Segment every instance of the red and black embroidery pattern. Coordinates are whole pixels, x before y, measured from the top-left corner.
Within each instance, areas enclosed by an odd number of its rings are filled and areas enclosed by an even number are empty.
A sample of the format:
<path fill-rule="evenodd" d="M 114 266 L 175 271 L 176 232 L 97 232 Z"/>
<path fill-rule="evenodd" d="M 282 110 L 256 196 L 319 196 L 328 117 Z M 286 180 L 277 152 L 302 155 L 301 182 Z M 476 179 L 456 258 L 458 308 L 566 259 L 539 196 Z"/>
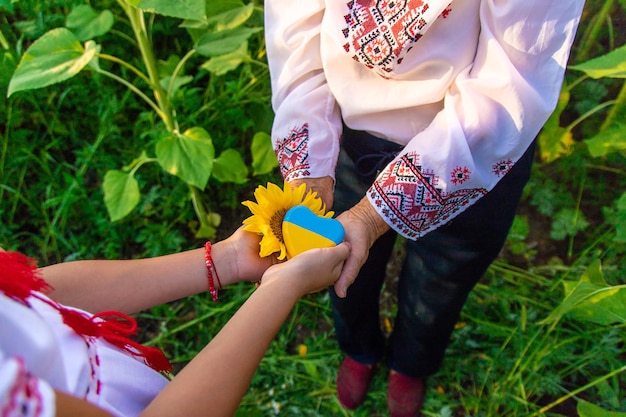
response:
<path fill-rule="evenodd" d="M 39 390 L 38 380 L 26 370 L 25 364 L 21 358 L 13 358 L 17 367 L 16 374 L 17 374 L 9 391 L 9 399 L 0 410 L 0 414 L 4 417 L 34 417 L 42 415 L 43 411 L 43 397 Z"/>
<path fill-rule="evenodd" d="M 458 166 L 452 171 L 451 176 L 451 180 L 452 184 L 457 185 L 459 185 L 465 182 L 470 179 L 470 175 L 471 171 L 466 166 L 462 167 Z"/>
<path fill-rule="evenodd" d="M 292 129 L 288 136 L 278 142 L 275 152 L 278 160 L 280 170 L 285 181 L 310 175 L 309 151 L 308 147 L 309 137 L 309 131 L 308 122 L 300 127 Z"/>
<path fill-rule="evenodd" d="M 344 45 L 345 51 L 354 54 L 353 58 L 367 67 L 376 70 L 379 74 L 384 75 L 391 72 L 396 64 L 400 64 L 403 58 L 415 42 L 420 39 L 428 23 L 425 13 L 430 9 L 432 1 L 428 0 L 353 0 L 348 3 L 349 13 L 344 17 L 348 26 L 342 31 L 347 41 Z M 450 11 L 446 8 L 446 16 Z"/>
<path fill-rule="evenodd" d="M 508 173 L 513 166 L 514 164 L 512 160 L 508 159 L 509 160 L 503 160 L 497 163 L 492 166 L 492 171 L 495 175 L 499 177 L 503 177 L 506 173 Z"/>
<path fill-rule="evenodd" d="M 438 178 L 432 171 L 424 169 L 420 164 L 419 155 L 412 152 L 399 158 L 390 169 L 386 169 L 368 191 L 370 197 L 376 206 L 382 210 L 382 214 L 393 227 L 407 238 L 414 239 L 444 223 L 451 219 L 465 208 L 488 192 L 484 188 L 458 190 L 451 193 L 445 193 L 437 187 Z"/>

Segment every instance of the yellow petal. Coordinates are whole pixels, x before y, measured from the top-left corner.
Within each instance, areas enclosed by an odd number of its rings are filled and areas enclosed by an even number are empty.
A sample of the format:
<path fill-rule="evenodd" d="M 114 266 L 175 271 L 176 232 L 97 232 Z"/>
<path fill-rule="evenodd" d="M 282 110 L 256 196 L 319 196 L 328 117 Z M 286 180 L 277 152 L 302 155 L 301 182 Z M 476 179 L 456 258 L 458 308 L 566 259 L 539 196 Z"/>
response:
<path fill-rule="evenodd" d="M 260 256 L 263 257 L 269 256 L 276 252 L 281 251 L 280 242 L 275 238 L 271 237 L 267 235 L 264 235 L 260 243 Z"/>
<path fill-rule="evenodd" d="M 248 200 L 241 203 L 251 211 L 252 215 L 243 221 L 245 230 L 257 233 L 262 236 L 260 244 L 260 256 L 265 257 L 278 252 L 278 259 L 285 259 L 287 255 L 285 246 L 280 233 L 280 224 L 277 224 L 289 209 L 300 204 L 307 206 L 316 214 L 326 217 L 332 217 L 333 212 L 325 213 L 325 206 L 315 192 L 307 191 L 305 183 L 293 188 L 285 181 L 282 188 L 272 183 L 267 183 L 267 188 L 260 185 L 253 191 L 256 202 Z M 272 222 L 276 231 L 278 236 L 273 233 Z"/>

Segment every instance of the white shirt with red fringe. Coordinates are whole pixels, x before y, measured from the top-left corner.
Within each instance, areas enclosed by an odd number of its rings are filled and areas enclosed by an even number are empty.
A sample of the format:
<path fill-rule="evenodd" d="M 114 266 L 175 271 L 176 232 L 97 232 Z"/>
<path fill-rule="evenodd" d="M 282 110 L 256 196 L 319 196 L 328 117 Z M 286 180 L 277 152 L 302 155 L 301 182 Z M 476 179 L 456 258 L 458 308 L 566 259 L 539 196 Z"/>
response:
<path fill-rule="evenodd" d="M 100 407 L 116 416 L 137 416 L 169 381 L 159 372 L 171 369 L 169 363 L 160 351 L 142 346 L 127 337 L 134 327 L 134 321 L 126 316 L 112 312 L 96 315 L 60 304 L 43 294 L 49 286 L 36 276 L 36 266 L 32 260 L 16 252 L 0 252 L 0 414 L 4 417 L 51 417 L 55 415 L 55 390 L 70 394 Z"/>

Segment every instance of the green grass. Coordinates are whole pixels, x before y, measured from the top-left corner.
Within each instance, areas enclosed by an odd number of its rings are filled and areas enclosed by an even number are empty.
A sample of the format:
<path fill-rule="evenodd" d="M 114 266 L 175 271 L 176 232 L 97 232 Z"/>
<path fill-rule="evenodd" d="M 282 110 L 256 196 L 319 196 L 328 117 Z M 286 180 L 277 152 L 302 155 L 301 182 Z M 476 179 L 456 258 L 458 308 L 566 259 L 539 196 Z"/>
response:
<path fill-rule="evenodd" d="M 623 326 L 599 327 L 565 319 L 554 327 L 537 324 L 552 311 L 561 298 L 561 291 L 554 286 L 560 275 L 557 267 L 548 275 L 519 269 L 501 260 L 496 262 L 470 297 L 451 341 L 443 370 L 428 381 L 429 389 L 424 411 L 426 416 L 560 416 L 571 416 L 578 397 L 613 410 L 624 410 L 624 374 L 605 377 L 624 366 L 623 346 L 626 341 Z M 267 352 L 240 409 L 241 416 L 255 416 L 287 415 L 320 416 L 386 416 L 386 367 L 382 366 L 377 370 L 368 399 L 357 411 L 351 412 L 342 409 L 337 401 L 335 384 L 336 370 L 342 358 L 333 334 L 328 294 L 324 291 L 306 297 L 298 304 Z M 254 288 L 248 283 L 221 292 L 219 304 L 213 304 L 209 297 L 197 296 L 184 303 L 159 307 L 141 316 L 155 333 L 151 340 L 169 352 L 177 365 L 182 365 L 216 333 Z M 589 384 L 589 388 L 569 399 L 568 393 Z M 300 352 L 301 345 L 306 346 L 306 352 Z"/>
<path fill-rule="evenodd" d="M 537 162 L 515 226 L 502 253 L 469 298 L 450 344 L 442 371 L 430 379 L 424 411 L 425 416 L 574 416 L 580 398 L 609 410 L 626 412 L 625 325 L 599 325 L 566 317 L 552 324 L 540 324 L 562 301 L 564 280 L 577 280 L 594 260 L 600 259 L 605 280 L 613 285 L 624 284 L 626 243 L 619 236 L 620 227 L 626 227 L 626 210 L 617 203 L 626 188 L 626 158 L 619 152 L 591 159 L 581 141 L 598 130 L 605 114 L 600 112 L 573 131 L 576 143 L 572 153 L 551 163 Z M 128 164 L 153 142 L 144 132 L 152 130 L 157 121 L 134 96 L 110 81 L 86 73 L 61 84 L 0 100 L 0 247 L 22 251 L 45 264 L 77 259 L 125 259 L 165 254 L 202 246 L 203 240 L 194 236 L 198 224 L 186 185 L 155 166 L 144 166 L 136 175 L 143 192 L 138 209 L 120 221 L 110 223 L 103 200 L 102 183 L 105 172 Z M 386 416 L 386 367 L 377 370 L 369 397 L 361 408 L 351 413 L 340 408 L 335 395 L 335 375 L 342 356 L 334 336 L 328 296 L 325 291 L 302 299 L 268 350 L 240 409 L 241 416 Z M 252 131 L 268 131 L 271 115 L 266 71 L 244 65 L 239 71 L 217 79 L 202 79 L 206 88 L 193 88 L 175 99 L 193 124 L 206 126 L 220 147 L 246 149 Z M 137 316 L 142 326 L 141 340 L 165 349 L 178 370 L 206 345 L 251 293 L 253 285 L 239 284 L 221 292 L 219 304 L 202 295 L 154 308 Z M 32 21 L 44 25 L 62 24 L 62 15 L 71 1 L 35 2 L 11 15 L 0 15 L 0 29 L 9 49 L 0 49 L 0 91 L 4 98 L 9 74 L 24 48 L 34 39 L 16 29 L 17 21 Z M 279 180 L 276 172 L 241 185 L 211 181 L 204 194 L 210 209 L 223 217 L 217 238 L 227 237 L 248 214 L 239 203 L 250 198 L 255 185 Z M 582 81 L 562 119 L 575 119 L 603 99 L 616 97 L 622 85 L 621 79 Z M 590 1 L 575 50 L 588 48 L 588 34 L 601 3 Z M 626 42 L 624 34 L 603 25 L 596 41 L 605 51 Z M 382 299 L 383 317 L 394 318 L 394 277 L 391 272 Z M 116 33 L 107 39 L 107 47 L 123 54 Z M 617 22 L 624 10 L 615 2 L 611 14 Z M 171 23 L 160 26 L 161 35 L 177 27 Z M 167 43 L 173 53 L 181 46 Z M 581 75 L 568 73 L 568 82 Z"/>

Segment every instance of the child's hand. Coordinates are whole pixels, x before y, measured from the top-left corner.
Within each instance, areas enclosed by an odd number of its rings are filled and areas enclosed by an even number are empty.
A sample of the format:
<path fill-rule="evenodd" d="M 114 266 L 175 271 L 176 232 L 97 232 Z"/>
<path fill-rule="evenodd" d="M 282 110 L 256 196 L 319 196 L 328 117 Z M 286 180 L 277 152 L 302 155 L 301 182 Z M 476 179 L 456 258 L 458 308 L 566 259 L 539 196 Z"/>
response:
<path fill-rule="evenodd" d="M 341 273 L 345 259 L 347 258 L 350 252 L 350 245 L 346 241 L 334 247 L 311 249 L 296 256 L 285 262 L 273 266 L 267 270 L 263 277 L 262 285 L 270 284 L 272 282 L 283 282 L 288 281 L 293 287 L 299 291 L 300 296 L 321 290 L 331 285 L 337 280 Z"/>
<path fill-rule="evenodd" d="M 240 227 L 229 237 L 216 245 L 224 245 L 227 249 L 225 260 L 217 265 L 218 271 L 227 268 L 231 271 L 234 281 L 245 281 L 258 282 L 261 278 L 264 272 L 272 265 L 278 262 L 275 256 L 271 256 L 263 258 L 259 257 L 259 245 L 261 238 L 258 234 L 245 231 Z M 226 261 L 227 265 L 222 264 Z"/>

